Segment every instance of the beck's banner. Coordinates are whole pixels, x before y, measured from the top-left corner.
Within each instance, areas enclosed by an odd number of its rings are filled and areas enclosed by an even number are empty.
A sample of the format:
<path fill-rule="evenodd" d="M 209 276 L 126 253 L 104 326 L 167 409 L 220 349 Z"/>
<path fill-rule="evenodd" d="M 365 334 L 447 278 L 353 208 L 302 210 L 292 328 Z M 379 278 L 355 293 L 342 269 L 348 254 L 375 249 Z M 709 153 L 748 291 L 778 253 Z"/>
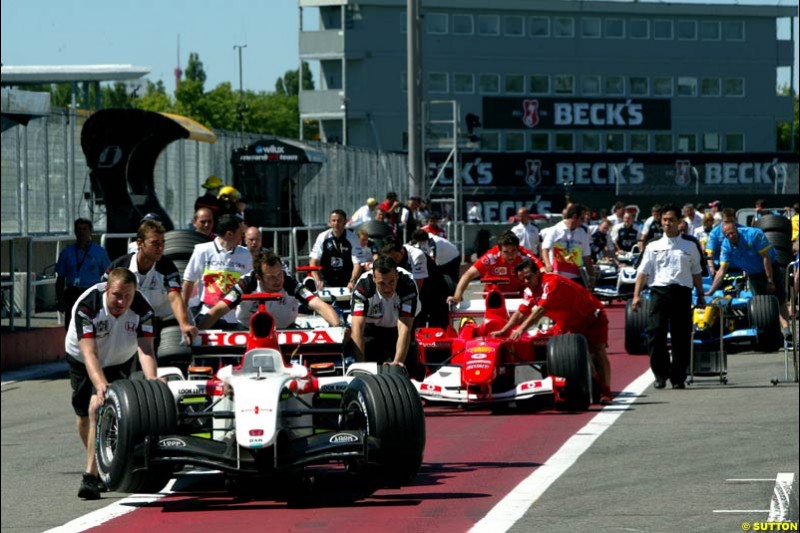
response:
<path fill-rule="evenodd" d="M 483 125 L 484 129 L 519 129 L 530 130 L 575 129 L 634 130 L 638 129 L 659 130 L 671 130 L 671 99 L 642 98 L 638 99 L 624 98 L 590 98 L 568 97 L 562 98 L 518 97 L 484 97 L 482 105 Z"/>

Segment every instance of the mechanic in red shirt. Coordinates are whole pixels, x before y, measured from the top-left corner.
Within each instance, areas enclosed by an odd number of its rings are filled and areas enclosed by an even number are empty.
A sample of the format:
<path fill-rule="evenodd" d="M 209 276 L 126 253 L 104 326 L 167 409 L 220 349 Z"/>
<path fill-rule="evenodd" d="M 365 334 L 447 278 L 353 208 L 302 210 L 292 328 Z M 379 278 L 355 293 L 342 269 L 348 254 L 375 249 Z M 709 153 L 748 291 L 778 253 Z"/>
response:
<path fill-rule="evenodd" d="M 448 296 L 447 303 L 456 304 L 462 301 L 464 293 L 472 280 L 484 276 L 499 276 L 507 278 L 508 284 L 501 287 L 504 292 L 522 292 L 524 285 L 514 271 L 515 267 L 527 259 L 531 260 L 539 269 L 544 269 L 543 263 L 531 252 L 519 244 L 519 239 L 512 231 L 506 231 L 499 237 L 497 245 L 490 249 L 475 262 L 460 278 L 453 296 Z"/>
<path fill-rule="evenodd" d="M 525 300 L 509 319 L 505 326 L 490 335 L 502 336 L 511 331 L 509 337 L 513 340 L 517 339 L 545 314 L 555 322 L 554 330 L 555 334 L 570 333 L 582 334 L 587 341 L 597 379 L 601 386 L 600 403 L 608 406 L 613 402 L 610 387 L 611 372 L 607 352 L 609 323 L 601 302 L 595 298 L 589 290 L 562 276 L 552 273 L 541 273 L 532 261 L 524 261 L 515 266 L 516 273 L 525 286 L 524 295 Z"/>

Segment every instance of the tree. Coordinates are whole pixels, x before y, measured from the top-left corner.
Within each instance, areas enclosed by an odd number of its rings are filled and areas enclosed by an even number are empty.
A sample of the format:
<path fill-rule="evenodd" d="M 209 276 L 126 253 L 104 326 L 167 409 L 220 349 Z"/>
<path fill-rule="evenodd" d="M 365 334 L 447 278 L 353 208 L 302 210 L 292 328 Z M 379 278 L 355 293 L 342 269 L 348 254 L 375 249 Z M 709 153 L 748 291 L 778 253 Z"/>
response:
<path fill-rule="evenodd" d="M 201 91 L 206 80 L 206 75 L 203 64 L 200 60 L 198 53 L 190 53 L 189 55 L 188 64 L 184 73 L 185 75 L 185 79 L 191 81 L 199 82 Z"/>
<path fill-rule="evenodd" d="M 167 94 L 162 80 L 160 80 L 155 84 L 148 80 L 144 95 L 140 95 L 134 102 L 134 108 L 155 112 L 171 112 L 175 111 L 173 102 Z"/>
<path fill-rule="evenodd" d="M 800 139 L 800 131 L 798 131 L 799 122 L 798 121 L 798 96 L 795 94 L 793 102 L 793 122 L 779 122 L 777 125 L 777 149 L 782 151 L 795 150 L 795 152 L 800 145 L 798 142 Z M 787 85 L 780 88 L 778 92 L 783 96 L 790 96 L 792 93 L 790 87 Z M 794 137 L 792 139 L 792 125 L 793 123 Z"/>
<path fill-rule="evenodd" d="M 299 69 L 285 71 L 284 75 L 276 81 L 276 93 L 288 96 L 295 96 L 299 94 L 298 88 L 299 84 Z M 302 62 L 303 74 L 303 90 L 312 90 L 315 88 L 312 74 L 309 66 L 307 62 Z"/>

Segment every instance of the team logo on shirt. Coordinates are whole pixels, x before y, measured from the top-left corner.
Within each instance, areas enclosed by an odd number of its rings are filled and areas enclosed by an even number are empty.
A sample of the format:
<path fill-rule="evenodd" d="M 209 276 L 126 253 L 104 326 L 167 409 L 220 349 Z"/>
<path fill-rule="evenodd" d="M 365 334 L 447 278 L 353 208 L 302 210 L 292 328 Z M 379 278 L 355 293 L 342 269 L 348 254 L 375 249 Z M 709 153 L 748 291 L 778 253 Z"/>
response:
<path fill-rule="evenodd" d="M 98 322 L 95 327 L 96 334 L 100 335 L 108 332 L 109 330 L 109 325 L 107 321 L 103 320 L 103 321 Z"/>
<path fill-rule="evenodd" d="M 131 333 L 135 332 L 136 328 L 136 324 L 135 322 L 127 321 L 125 324 L 125 328 L 126 332 Z"/>

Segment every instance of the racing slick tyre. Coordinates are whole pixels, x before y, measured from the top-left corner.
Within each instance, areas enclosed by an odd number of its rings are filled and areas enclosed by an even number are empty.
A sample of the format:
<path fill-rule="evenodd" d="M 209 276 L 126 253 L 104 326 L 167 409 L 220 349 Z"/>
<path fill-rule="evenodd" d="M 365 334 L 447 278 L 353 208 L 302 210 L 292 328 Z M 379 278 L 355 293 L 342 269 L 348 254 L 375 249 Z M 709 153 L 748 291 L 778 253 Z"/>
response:
<path fill-rule="evenodd" d="M 765 232 L 779 232 L 787 234 L 791 234 L 791 221 L 783 216 L 778 216 L 770 214 L 766 214 L 757 220 L 755 226 Z"/>
<path fill-rule="evenodd" d="M 646 332 L 649 312 L 649 300 L 645 299 L 640 299 L 640 307 L 637 311 L 633 311 L 632 306 L 632 299 L 626 303 L 625 314 L 625 334 L 624 338 L 625 348 L 628 353 L 632 355 L 648 355 L 646 336 Z"/>
<path fill-rule="evenodd" d="M 562 396 L 564 407 L 570 410 L 587 410 L 592 402 L 592 373 L 587 341 L 583 335 L 577 334 L 563 334 L 551 338 L 547 345 L 547 371 L 550 376 L 562 377 L 566 379 L 566 383 Z"/>
<path fill-rule="evenodd" d="M 195 245 L 207 242 L 210 240 L 208 236 L 197 231 L 193 230 L 175 230 L 164 233 L 165 243 L 163 255 L 171 259 L 188 259 L 191 255 Z"/>
<path fill-rule="evenodd" d="M 749 308 L 751 327 L 758 330 L 756 344 L 757 351 L 770 352 L 776 351 L 782 346 L 782 339 L 779 318 L 779 303 L 776 297 L 772 295 L 754 295 L 750 301 Z"/>
<path fill-rule="evenodd" d="M 368 448 L 367 473 L 375 475 L 375 481 L 392 486 L 403 484 L 415 477 L 421 465 L 426 439 L 424 415 L 420 398 L 416 390 L 408 379 L 395 373 L 385 373 L 374 375 L 361 375 L 350 382 L 342 397 L 342 408 L 349 412 L 342 416 L 342 429 L 365 429 L 370 440 Z"/>
<path fill-rule="evenodd" d="M 141 460 L 135 456 L 135 447 L 144 442 L 145 437 L 152 435 L 171 435 L 177 432 L 177 410 L 173 396 L 166 384 L 156 380 L 120 380 L 112 383 L 107 390 L 105 402 L 98 413 L 96 459 L 100 478 L 110 490 L 129 493 L 156 492 L 162 489 L 172 476 L 172 469 L 163 467 L 145 468 Z"/>
<path fill-rule="evenodd" d="M 158 366 L 176 366 L 182 370 L 185 376 L 193 354 L 191 347 L 185 344 L 182 333 L 178 325 L 169 325 L 162 328 L 159 335 L 159 343 L 156 352 Z"/>

